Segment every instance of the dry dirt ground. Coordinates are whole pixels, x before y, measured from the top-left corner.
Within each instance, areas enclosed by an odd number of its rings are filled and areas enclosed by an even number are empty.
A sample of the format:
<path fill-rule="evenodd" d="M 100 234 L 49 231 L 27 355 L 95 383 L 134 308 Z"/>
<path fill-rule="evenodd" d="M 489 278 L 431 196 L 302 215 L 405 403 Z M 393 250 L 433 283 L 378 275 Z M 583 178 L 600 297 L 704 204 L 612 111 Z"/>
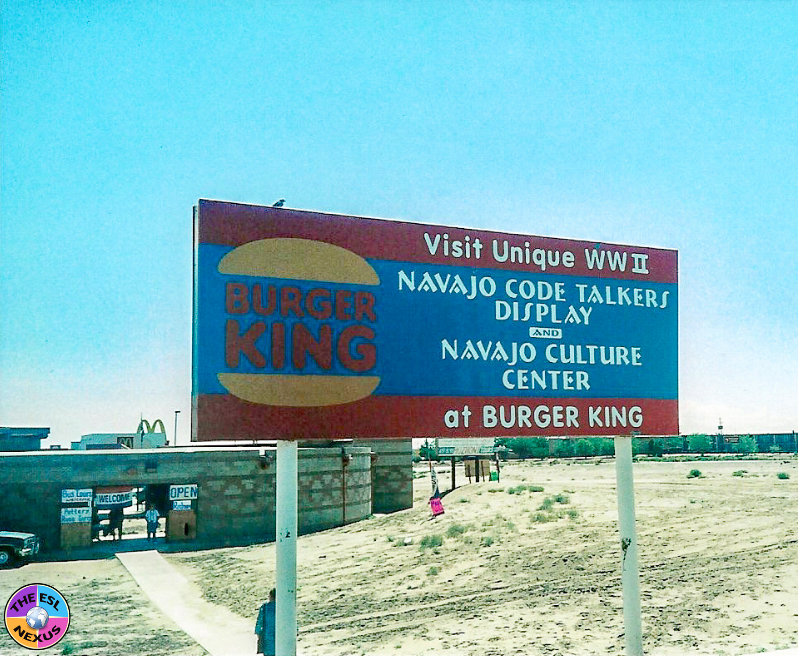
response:
<path fill-rule="evenodd" d="M 417 467 L 414 509 L 300 538 L 298 558 L 299 649 L 307 656 L 355 654 L 572 655 L 622 654 L 624 650 L 614 460 L 512 463 L 504 466 L 500 482 L 467 483 L 461 468 L 457 473 L 458 489 L 444 496 L 445 515 L 431 520 L 427 500 L 431 491 L 427 466 Z M 708 462 L 640 462 L 634 466 L 645 652 L 652 655 L 703 654 L 731 655 L 798 646 L 798 457 L 786 456 L 764 460 Z M 170 562 L 196 581 L 208 599 L 240 613 L 253 615 L 274 581 L 274 544 L 168 556 Z M 442 491 L 449 488 L 448 465 L 437 465 Z M 701 470 L 701 477 L 687 478 L 692 468 Z"/>
<path fill-rule="evenodd" d="M 32 563 L 16 569 L 0 571 L 0 595 L 3 607 L 14 591 L 25 585 L 38 582 L 51 585 L 64 595 L 70 607 L 70 626 L 66 635 L 56 646 L 43 652 L 49 654 L 71 654 L 75 656 L 205 656 L 206 652 L 162 614 L 141 592 L 138 586 L 117 559 L 47 563 Z M 25 656 L 35 653 L 15 644 L 3 628 L 0 637 L 0 654 Z"/>
<path fill-rule="evenodd" d="M 468 483 L 460 467 L 457 472 L 458 489 L 444 496 L 445 515 L 430 519 L 428 467 L 417 467 L 414 509 L 299 538 L 299 650 L 305 656 L 356 654 L 546 655 L 619 655 L 624 653 L 614 461 L 606 460 L 513 463 L 503 466 L 501 482 Z M 784 456 L 761 460 L 710 462 L 640 462 L 634 466 L 645 652 L 651 656 L 718 654 L 727 656 L 798 646 L 798 457 Z M 205 652 L 157 611 L 116 560 L 37 564 L 0 572 L 0 593 L 5 601 L 16 588 L 35 581 L 55 585 L 69 600 L 73 621 L 68 636 L 53 652 L 92 656 L 152 655 L 203 656 Z M 268 589 L 274 585 L 275 549 L 270 545 L 166 555 L 169 562 L 198 584 L 206 598 L 252 620 Z M 0 654 L 28 653 L 0 635 Z M 449 488 L 448 465 L 437 465 L 442 492 Z M 691 469 L 700 469 L 701 477 L 687 478 Z"/>

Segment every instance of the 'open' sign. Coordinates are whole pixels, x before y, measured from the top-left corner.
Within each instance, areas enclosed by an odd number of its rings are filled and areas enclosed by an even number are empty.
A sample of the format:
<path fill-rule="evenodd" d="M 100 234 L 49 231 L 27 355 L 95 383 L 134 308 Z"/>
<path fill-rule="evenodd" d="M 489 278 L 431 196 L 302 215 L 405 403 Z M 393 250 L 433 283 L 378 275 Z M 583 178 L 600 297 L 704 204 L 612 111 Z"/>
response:
<path fill-rule="evenodd" d="M 171 501 L 180 500 L 190 500 L 197 499 L 198 493 L 198 484 L 191 484 L 189 485 L 170 485 L 169 498 Z"/>

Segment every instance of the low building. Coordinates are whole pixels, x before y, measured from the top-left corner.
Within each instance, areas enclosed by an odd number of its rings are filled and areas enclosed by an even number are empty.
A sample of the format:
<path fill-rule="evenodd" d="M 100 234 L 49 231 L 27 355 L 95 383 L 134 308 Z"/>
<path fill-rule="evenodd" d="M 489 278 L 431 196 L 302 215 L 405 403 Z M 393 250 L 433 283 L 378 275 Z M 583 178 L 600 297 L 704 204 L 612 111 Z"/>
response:
<path fill-rule="evenodd" d="M 80 450 L 123 449 L 152 449 L 167 446 L 167 438 L 165 433 L 95 433 L 82 435 L 80 441 L 72 442 L 72 450 Z"/>
<path fill-rule="evenodd" d="M 50 428 L 36 427 L 38 428 L 24 428 L 0 427 L 0 452 L 9 451 L 37 451 L 41 449 L 41 442 L 49 436 Z"/>
<path fill-rule="evenodd" d="M 0 478 L 3 482 L 4 503 L 0 505 L 0 524 L 4 529 L 35 533 L 42 539 L 42 552 L 90 548 L 97 533 L 97 515 L 116 505 L 125 509 L 125 517 L 140 521 L 144 508 L 132 507 L 144 501 L 154 504 L 165 519 L 165 541 L 171 543 L 191 542 L 208 547 L 273 541 L 275 537 L 276 467 L 274 447 L 215 448 L 198 446 L 186 448 L 41 451 L 37 453 L 0 453 Z M 370 446 L 347 442 L 321 447 L 300 448 L 298 466 L 298 532 L 309 533 L 359 521 L 377 512 L 390 512 L 412 507 L 412 469 L 410 439 L 380 442 L 375 452 Z"/>

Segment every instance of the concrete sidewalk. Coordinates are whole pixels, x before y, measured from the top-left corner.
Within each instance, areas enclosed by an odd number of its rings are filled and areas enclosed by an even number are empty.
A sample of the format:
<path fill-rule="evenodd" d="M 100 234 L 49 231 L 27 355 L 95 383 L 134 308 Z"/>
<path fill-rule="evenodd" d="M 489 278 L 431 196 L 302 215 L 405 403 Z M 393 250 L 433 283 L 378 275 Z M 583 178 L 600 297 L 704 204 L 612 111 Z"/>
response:
<path fill-rule="evenodd" d="M 255 654 L 257 641 L 254 631 L 255 617 L 245 619 L 220 606 L 211 603 L 202 598 L 200 589 L 172 567 L 156 550 L 117 553 L 116 557 L 128 571 L 144 592 L 162 612 L 212 656 L 250 656 Z"/>

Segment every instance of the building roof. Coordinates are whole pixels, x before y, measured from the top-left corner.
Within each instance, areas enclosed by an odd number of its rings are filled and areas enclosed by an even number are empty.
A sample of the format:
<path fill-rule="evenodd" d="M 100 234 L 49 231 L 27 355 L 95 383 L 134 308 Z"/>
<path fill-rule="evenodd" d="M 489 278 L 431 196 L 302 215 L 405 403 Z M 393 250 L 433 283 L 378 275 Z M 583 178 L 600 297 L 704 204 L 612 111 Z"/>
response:
<path fill-rule="evenodd" d="M 29 439 L 33 438 L 41 440 L 46 439 L 49 435 L 50 431 L 50 427 L 0 427 L 0 438 L 25 439 Z"/>

